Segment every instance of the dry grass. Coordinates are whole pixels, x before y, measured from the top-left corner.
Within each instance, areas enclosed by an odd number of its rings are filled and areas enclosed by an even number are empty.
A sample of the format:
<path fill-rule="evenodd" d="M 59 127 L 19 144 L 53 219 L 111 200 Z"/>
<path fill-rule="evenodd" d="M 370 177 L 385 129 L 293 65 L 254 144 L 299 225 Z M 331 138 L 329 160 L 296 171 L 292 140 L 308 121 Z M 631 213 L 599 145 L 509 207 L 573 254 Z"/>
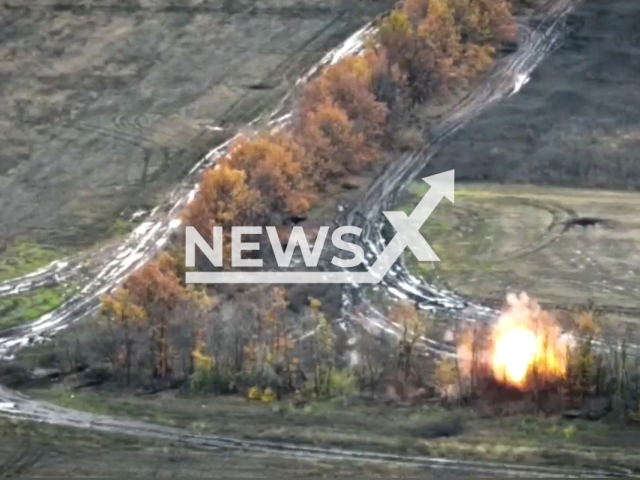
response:
<path fill-rule="evenodd" d="M 584 305 L 591 299 L 611 316 L 635 320 L 640 318 L 640 254 L 640 223 L 637 219 L 636 207 L 640 201 L 640 194 L 572 189 L 518 185 L 457 184 L 455 206 L 443 200 L 421 230 L 442 260 L 439 264 L 418 264 L 409 252 L 407 257 L 412 268 L 436 284 L 448 286 L 461 293 L 491 304 L 501 304 L 508 291 L 528 291 L 547 306 L 564 308 Z M 422 181 L 412 185 L 402 203 L 404 210 L 411 211 L 427 187 Z M 593 227 L 571 224 L 580 217 L 602 221 Z"/>
<path fill-rule="evenodd" d="M 619 425 L 614 423 L 565 420 L 557 416 L 517 415 L 504 417 L 480 415 L 477 411 L 464 408 L 449 410 L 431 406 L 392 407 L 339 400 L 294 409 L 287 401 L 271 404 L 251 402 L 239 397 L 215 397 L 185 398 L 174 395 L 137 397 L 104 392 L 69 392 L 62 390 L 37 390 L 29 393 L 71 408 L 134 418 L 150 422 L 186 428 L 194 432 L 220 434 L 243 438 L 269 440 L 393 453 L 438 456 L 461 459 L 493 460 L 507 462 L 522 462 L 534 465 L 557 465 L 590 468 L 625 468 L 640 471 L 640 447 L 635 440 L 637 434 L 636 427 Z"/>

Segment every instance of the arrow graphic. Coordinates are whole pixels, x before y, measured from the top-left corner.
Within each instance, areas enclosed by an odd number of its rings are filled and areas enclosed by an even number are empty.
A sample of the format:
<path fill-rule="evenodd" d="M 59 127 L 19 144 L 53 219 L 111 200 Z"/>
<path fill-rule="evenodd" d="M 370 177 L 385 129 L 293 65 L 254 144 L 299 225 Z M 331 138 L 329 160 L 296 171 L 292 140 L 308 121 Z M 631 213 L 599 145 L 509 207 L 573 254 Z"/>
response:
<path fill-rule="evenodd" d="M 422 226 L 433 212 L 444 196 L 453 203 L 454 199 L 454 188 L 455 178 L 454 169 L 446 172 L 421 179 L 431 186 L 431 187 L 415 208 L 409 217 L 403 212 L 391 211 L 383 213 L 398 232 L 394 237 L 371 268 L 367 273 L 371 278 L 370 283 L 377 283 L 383 278 L 403 252 L 405 248 L 409 247 L 419 261 L 441 261 L 420 232 Z"/>
<path fill-rule="evenodd" d="M 396 230 L 396 234 L 370 269 L 364 272 L 237 272 L 186 272 L 186 283 L 206 283 L 210 284 L 237 283 L 293 284 L 298 283 L 321 284 L 377 284 L 382 280 L 403 252 L 408 246 L 419 261 L 441 261 L 420 232 L 421 228 L 443 198 L 454 202 L 455 170 L 449 171 L 423 178 L 430 188 L 409 216 L 403 212 L 393 211 L 382 212 Z"/>

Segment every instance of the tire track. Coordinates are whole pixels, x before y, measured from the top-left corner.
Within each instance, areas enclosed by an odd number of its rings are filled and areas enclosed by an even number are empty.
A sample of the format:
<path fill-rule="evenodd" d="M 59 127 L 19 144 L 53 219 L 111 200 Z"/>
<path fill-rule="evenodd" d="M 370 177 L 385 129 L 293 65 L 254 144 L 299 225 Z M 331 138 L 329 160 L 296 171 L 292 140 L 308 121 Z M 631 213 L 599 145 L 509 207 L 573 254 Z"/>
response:
<path fill-rule="evenodd" d="M 446 119 L 430 131 L 431 142 L 421 150 L 408 155 L 393 164 L 393 172 L 390 167 L 376 180 L 359 205 L 346 215 L 341 224 L 354 225 L 363 229 L 362 237 L 367 247 L 367 259 L 371 262 L 386 246 L 381 211 L 394 201 L 397 196 L 421 171 L 423 167 L 449 138 L 487 107 L 515 93 L 521 78 L 528 77 L 547 54 L 554 49 L 561 38 L 566 16 L 573 7 L 572 0 L 561 0 L 547 3 L 547 10 L 540 16 L 537 30 L 531 30 L 522 25 L 519 52 L 499 63 L 496 70 L 484 85 L 469 93 L 462 102 L 449 112 Z M 480 317 L 487 317 L 487 309 L 478 305 L 471 305 L 454 293 L 435 289 L 412 276 L 402 258 L 390 274 L 382 282 L 392 296 L 411 299 L 426 309 L 437 309 L 468 312 L 471 308 Z M 360 301 L 359 286 L 355 286 L 348 293 L 345 302 L 348 307 Z"/>
<path fill-rule="evenodd" d="M 0 387 L 0 416 L 58 426 L 78 428 L 106 434 L 117 434 L 147 439 L 175 442 L 191 447 L 236 450 L 248 453 L 264 453 L 314 459 L 348 460 L 372 463 L 383 463 L 423 467 L 435 471 L 498 475 L 514 477 L 559 478 L 599 478 L 628 477 L 632 473 L 628 471 L 573 469 L 479 461 L 457 460 L 435 457 L 388 454 L 337 448 L 325 448 L 280 442 L 257 440 L 247 440 L 215 435 L 195 434 L 183 429 L 148 424 L 140 422 L 66 409 L 46 402 L 34 401 L 23 395 Z"/>
<path fill-rule="evenodd" d="M 0 3 L 0 8 L 10 11 L 29 12 L 42 10 L 80 15 L 88 15 L 96 12 L 128 15 L 150 13 L 203 15 L 201 14 L 217 14 L 257 16 L 275 16 L 280 18 L 293 19 L 334 15 L 341 12 L 364 12 L 364 7 L 358 6 L 354 1 L 350 4 L 343 2 L 343 6 L 329 5 L 315 5 L 311 2 L 278 7 L 258 4 L 254 1 L 248 2 L 225 2 L 217 1 L 215 5 L 207 1 L 196 5 L 186 5 L 182 2 L 166 2 L 162 5 L 156 6 L 147 6 L 136 3 L 127 3 L 119 1 L 110 4 L 105 2 L 97 3 L 89 1 L 59 2 L 6 0 Z M 388 6 L 392 5 L 392 2 L 382 2 Z"/>

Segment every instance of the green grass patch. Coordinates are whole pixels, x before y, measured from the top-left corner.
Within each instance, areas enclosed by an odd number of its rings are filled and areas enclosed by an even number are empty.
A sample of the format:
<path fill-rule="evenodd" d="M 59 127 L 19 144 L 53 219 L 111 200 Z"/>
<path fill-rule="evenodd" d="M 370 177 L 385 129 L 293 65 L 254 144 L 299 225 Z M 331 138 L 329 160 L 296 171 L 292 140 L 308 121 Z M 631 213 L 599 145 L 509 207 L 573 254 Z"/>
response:
<path fill-rule="evenodd" d="M 0 330 L 15 327 L 33 321 L 46 314 L 58 308 L 73 295 L 75 289 L 67 287 L 58 287 L 45 289 L 35 291 L 27 294 L 14 296 L 8 298 L 0 299 Z"/>
<path fill-rule="evenodd" d="M 133 229 L 134 225 L 132 222 L 121 219 L 117 219 L 114 223 L 112 227 L 112 231 L 113 235 L 117 236 L 121 236 L 130 233 Z"/>
<path fill-rule="evenodd" d="M 42 247 L 33 242 L 27 241 L 21 241 L 9 245 L 4 251 L 0 253 L 0 282 L 25 275 L 33 272 L 47 265 L 61 256 L 60 252 L 50 249 Z"/>
<path fill-rule="evenodd" d="M 436 281 L 441 277 L 447 278 L 467 275 L 484 271 L 492 271 L 499 267 L 495 263 L 483 261 L 482 251 L 486 246 L 486 238 L 496 233 L 487 231 L 483 216 L 475 207 L 481 199 L 496 200 L 493 193 L 458 187 L 455 193 L 456 197 L 455 205 L 444 198 L 420 230 L 441 260 L 439 263 L 429 262 L 419 262 L 410 251 L 405 251 L 405 258 L 410 269 L 431 281 Z M 407 192 L 398 208 L 410 215 L 423 196 L 427 193 L 429 186 L 423 182 L 414 182 L 408 187 Z"/>

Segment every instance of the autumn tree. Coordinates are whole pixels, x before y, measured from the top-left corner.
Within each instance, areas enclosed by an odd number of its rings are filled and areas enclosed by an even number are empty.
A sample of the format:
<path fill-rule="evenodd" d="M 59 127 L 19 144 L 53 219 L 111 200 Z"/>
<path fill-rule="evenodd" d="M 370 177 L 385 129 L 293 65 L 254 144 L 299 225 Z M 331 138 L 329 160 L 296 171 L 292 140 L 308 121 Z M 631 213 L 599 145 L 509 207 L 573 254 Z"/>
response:
<path fill-rule="evenodd" d="M 411 22 L 415 25 L 419 24 L 428 14 L 429 10 L 429 0 L 405 0 L 401 10 L 408 18 Z"/>
<path fill-rule="evenodd" d="M 382 23 L 378 33 L 379 43 L 385 48 L 390 62 L 397 65 L 406 77 L 413 101 L 419 104 L 429 99 L 432 94 L 447 90 L 451 81 L 455 78 L 456 68 L 462 53 L 460 30 L 456 23 L 453 11 L 447 0 L 431 0 L 428 4 L 428 15 L 420 20 L 410 18 L 408 12 L 398 11 L 394 12 Z"/>
<path fill-rule="evenodd" d="M 308 313 L 309 325 L 312 329 L 313 333 L 309 338 L 312 367 L 313 369 L 313 390 L 316 398 L 331 396 L 331 378 L 334 371 L 335 361 L 335 350 L 334 346 L 335 342 L 334 334 L 326 317 L 321 310 L 321 302 L 315 299 L 311 299 Z"/>
<path fill-rule="evenodd" d="M 374 161 L 380 154 L 376 146 L 368 143 L 363 133 L 358 133 L 352 121 L 350 121 L 346 112 L 330 100 L 313 110 L 301 112 L 299 121 L 296 127 L 296 136 L 304 146 L 309 155 L 304 167 L 305 173 L 315 186 L 322 191 L 326 186 L 326 181 L 334 180 L 348 173 L 359 173 L 367 165 Z"/>
<path fill-rule="evenodd" d="M 517 25 L 512 12 L 512 6 L 508 1 L 500 0 L 448 0 L 454 12 L 456 22 L 460 27 L 464 42 L 480 45 L 490 43 L 495 45 L 505 41 L 515 41 L 517 34 Z"/>
<path fill-rule="evenodd" d="M 419 26 L 416 33 L 416 45 L 415 56 L 412 63 L 412 73 L 414 77 L 415 95 L 422 101 L 426 100 L 434 93 L 447 93 L 457 78 L 457 68 L 460 62 L 463 50 L 459 28 L 455 20 L 454 13 L 448 0 L 431 0 L 429 4 L 429 13 Z"/>
<path fill-rule="evenodd" d="M 148 263 L 145 267 L 129 276 L 124 285 L 125 289 L 129 291 L 134 303 L 144 309 L 147 319 L 152 348 L 152 356 L 155 360 L 155 374 L 161 379 L 167 379 L 170 372 L 169 322 L 173 314 L 186 297 L 186 293 L 176 273 L 175 261 L 165 254 L 157 261 Z"/>
<path fill-rule="evenodd" d="M 493 46 L 471 44 L 466 47 L 464 51 L 460 69 L 460 78 L 464 80 L 470 80 L 489 70 L 494 66 L 495 60 L 495 50 Z"/>
<path fill-rule="evenodd" d="M 189 205 L 183 215 L 183 224 L 195 228 L 203 238 L 212 242 L 213 226 L 222 226 L 224 230 L 224 252 L 223 257 L 228 263 L 231 255 L 230 227 L 236 225 L 250 225 L 258 223 L 265 215 L 264 206 L 261 202 L 260 193 L 247 185 L 247 176 L 244 171 L 231 168 L 225 165 L 204 171 L 195 199 Z M 202 268 L 210 267 L 201 252 L 197 252 L 196 263 Z"/>
<path fill-rule="evenodd" d="M 337 64 L 327 67 L 319 78 L 311 82 L 305 90 L 300 107 L 303 112 L 316 111 L 329 101 L 346 112 L 348 118 L 352 123 L 356 132 L 362 133 L 368 142 L 380 142 L 384 132 L 384 128 L 387 112 L 387 107 L 384 103 L 377 100 L 373 91 L 374 83 L 374 72 L 368 58 L 361 56 L 352 56 L 344 59 Z"/>
<path fill-rule="evenodd" d="M 506 41 L 516 41 L 516 25 L 509 2 L 500 0 L 431 0 L 427 2 L 408 0 L 402 10 L 395 12 L 382 22 L 377 37 L 380 44 L 385 50 L 391 65 L 397 65 L 406 77 L 413 101 L 418 104 L 426 101 L 434 94 L 446 94 L 468 80 L 489 69 L 494 64 L 495 46 Z"/>
<path fill-rule="evenodd" d="M 400 330 L 400 335 L 398 347 L 397 366 L 397 378 L 402 380 L 406 386 L 410 378 L 415 371 L 414 367 L 415 355 L 416 354 L 415 347 L 418 341 L 428 333 L 428 323 L 421 315 L 416 305 L 406 301 L 400 301 L 389 311 L 389 318 Z"/>
<path fill-rule="evenodd" d="M 390 120 L 390 116 L 398 103 L 398 99 L 404 95 L 407 87 L 406 77 L 401 71 L 398 65 L 391 62 L 387 52 L 384 48 L 371 48 L 366 52 L 364 56 L 370 67 L 372 74 L 371 89 L 377 100 L 387 105 L 387 124 Z"/>
<path fill-rule="evenodd" d="M 190 285 L 185 291 L 186 297 L 180 309 L 176 311 L 172 319 L 171 332 L 172 345 L 179 354 L 182 361 L 182 370 L 186 376 L 191 376 L 195 372 L 198 360 L 202 360 L 204 353 L 206 323 L 210 321 L 214 309 L 220 302 L 220 298 L 208 294 L 205 288 Z"/>
<path fill-rule="evenodd" d="M 288 304 L 285 290 L 281 288 L 276 288 L 259 291 L 253 294 L 254 302 L 252 306 L 255 317 L 252 339 L 245 349 L 250 371 L 253 377 L 260 383 L 271 388 L 279 393 L 283 391 L 290 391 L 294 389 L 294 376 L 297 365 L 297 360 L 294 356 L 295 343 L 292 334 L 292 328 L 287 311 Z"/>
<path fill-rule="evenodd" d="M 307 186 L 307 182 L 302 171 L 305 155 L 304 149 L 293 140 L 289 134 L 279 133 L 272 135 L 263 135 L 253 139 L 244 139 L 234 146 L 230 154 L 221 161 L 222 166 L 245 172 L 247 187 L 258 193 L 260 202 L 265 212 L 276 219 L 269 220 L 279 220 L 280 215 L 298 216 L 303 215 L 308 210 L 310 197 Z"/>
<path fill-rule="evenodd" d="M 396 353 L 396 346 L 385 331 L 377 335 L 366 331 L 361 334 L 357 341 L 358 364 L 356 372 L 359 379 L 360 387 L 362 391 L 368 390 L 373 398 L 389 374 L 393 373 L 394 362 L 397 360 Z"/>
<path fill-rule="evenodd" d="M 569 383 L 573 393 L 582 401 L 591 393 L 594 387 L 595 369 L 596 361 L 594 347 L 594 343 L 600 338 L 602 331 L 598 315 L 593 310 L 587 309 L 587 310 L 575 312 L 573 316 L 574 327 L 578 333 L 578 338 L 575 346 L 569 349 L 568 355 L 569 359 Z"/>
<path fill-rule="evenodd" d="M 126 384 L 129 385 L 131 381 L 132 369 L 137 333 L 142 330 L 144 323 L 147 319 L 146 311 L 141 307 L 135 303 L 134 299 L 129 290 L 124 288 L 120 288 L 112 294 L 107 295 L 103 298 L 102 313 L 109 323 L 109 330 L 114 338 L 115 343 L 119 343 L 119 339 L 115 332 L 122 332 L 123 337 L 121 346 L 116 345 L 116 356 L 111 358 L 113 365 L 124 363 Z"/>
<path fill-rule="evenodd" d="M 408 72 L 410 63 L 414 53 L 415 47 L 414 36 L 415 38 L 415 30 L 407 13 L 403 12 L 399 10 L 395 10 L 386 18 L 380 24 L 377 33 L 377 41 L 385 50 L 390 63 L 398 65 L 404 72 Z"/>
<path fill-rule="evenodd" d="M 232 225 L 247 224 L 259 218 L 263 211 L 260 201 L 259 193 L 248 186 L 246 172 L 226 166 L 218 166 L 203 173 L 196 196 L 187 209 L 183 217 L 185 224 L 195 227 L 203 236 L 210 237 L 212 227 L 218 225 L 227 227 Z"/>

